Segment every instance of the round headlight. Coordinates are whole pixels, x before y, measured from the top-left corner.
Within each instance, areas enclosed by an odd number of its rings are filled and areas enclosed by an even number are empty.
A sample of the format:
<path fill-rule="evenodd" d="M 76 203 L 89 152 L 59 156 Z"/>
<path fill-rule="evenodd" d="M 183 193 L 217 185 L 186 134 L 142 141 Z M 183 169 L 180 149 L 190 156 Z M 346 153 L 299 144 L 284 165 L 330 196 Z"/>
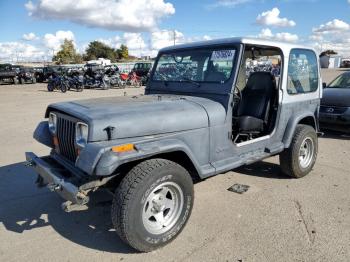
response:
<path fill-rule="evenodd" d="M 56 133 L 57 125 L 57 115 L 54 113 L 50 112 L 48 122 L 49 129 L 52 134 L 55 134 Z"/>
<path fill-rule="evenodd" d="M 88 125 L 84 123 L 80 122 L 77 122 L 76 127 L 76 135 L 75 139 L 76 143 L 79 147 L 84 147 L 86 145 L 88 138 Z"/>

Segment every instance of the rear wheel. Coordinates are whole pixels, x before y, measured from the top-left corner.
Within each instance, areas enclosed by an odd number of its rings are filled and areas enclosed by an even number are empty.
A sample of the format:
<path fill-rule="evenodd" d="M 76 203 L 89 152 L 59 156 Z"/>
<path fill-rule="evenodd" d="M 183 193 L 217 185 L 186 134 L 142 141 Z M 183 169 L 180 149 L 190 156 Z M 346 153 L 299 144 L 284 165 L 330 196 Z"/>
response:
<path fill-rule="evenodd" d="M 13 77 L 13 82 L 15 85 L 19 84 L 19 81 L 17 77 L 15 77 L 14 79 Z"/>
<path fill-rule="evenodd" d="M 54 87 L 52 83 L 50 81 L 47 85 L 47 89 L 50 93 L 51 92 L 54 90 Z"/>
<path fill-rule="evenodd" d="M 37 81 L 35 77 L 32 78 L 32 82 L 34 85 Z"/>
<path fill-rule="evenodd" d="M 316 131 L 313 127 L 306 125 L 297 125 L 293 139 L 289 148 L 285 149 L 280 155 L 280 163 L 283 173 L 294 178 L 299 178 L 303 177 L 309 173 L 312 169 L 316 161 L 318 149 L 318 143 Z"/>
<path fill-rule="evenodd" d="M 20 78 L 20 84 L 25 84 L 25 79 L 24 78 Z"/>
<path fill-rule="evenodd" d="M 189 217 L 193 206 L 193 186 L 192 179 L 188 172 L 181 166 L 174 162 L 163 159 L 151 159 L 143 162 L 134 167 L 124 178 L 119 186 L 116 190 L 112 207 L 112 222 L 120 238 L 128 244 L 137 250 L 146 252 L 151 251 L 165 245 L 171 241 L 181 232 Z"/>

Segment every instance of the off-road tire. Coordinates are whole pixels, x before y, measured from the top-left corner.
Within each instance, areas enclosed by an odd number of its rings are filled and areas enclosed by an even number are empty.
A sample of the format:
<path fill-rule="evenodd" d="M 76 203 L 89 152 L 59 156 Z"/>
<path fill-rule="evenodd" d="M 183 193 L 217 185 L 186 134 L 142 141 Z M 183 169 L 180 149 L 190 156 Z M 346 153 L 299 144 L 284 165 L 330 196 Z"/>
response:
<path fill-rule="evenodd" d="M 280 165 L 283 173 L 291 177 L 296 178 L 300 178 L 306 176 L 312 169 L 316 161 L 318 150 L 318 143 L 316 131 L 313 127 L 306 125 L 299 124 L 296 128 L 292 141 L 289 148 L 285 149 L 279 156 L 280 160 Z M 299 158 L 300 150 L 301 146 L 305 139 L 310 139 L 313 143 L 312 153 L 312 157 L 310 157 L 310 163 L 306 166 L 302 168 Z"/>
<path fill-rule="evenodd" d="M 35 84 L 37 81 L 35 77 L 33 77 L 32 80 L 32 84 Z"/>
<path fill-rule="evenodd" d="M 13 79 L 13 83 L 14 85 L 18 85 L 19 83 L 19 81 L 17 77 L 14 77 Z"/>
<path fill-rule="evenodd" d="M 24 78 L 20 78 L 20 84 L 22 84 L 22 85 L 26 83 L 26 82 Z"/>
<path fill-rule="evenodd" d="M 150 159 L 140 163 L 131 169 L 125 176 L 116 190 L 114 195 L 111 213 L 113 226 L 121 239 L 135 249 L 144 252 L 149 252 L 165 245 L 172 241 L 182 230 L 187 222 L 192 210 L 193 202 L 194 198 L 192 178 L 185 168 L 174 162 L 163 159 Z M 183 193 L 183 207 L 178 209 L 179 216 L 172 226 L 166 229 L 168 231 L 158 234 L 152 234 L 146 229 L 143 218 L 144 207 L 147 203 L 149 196 L 156 188 L 165 183 L 175 183 L 180 187 Z"/>

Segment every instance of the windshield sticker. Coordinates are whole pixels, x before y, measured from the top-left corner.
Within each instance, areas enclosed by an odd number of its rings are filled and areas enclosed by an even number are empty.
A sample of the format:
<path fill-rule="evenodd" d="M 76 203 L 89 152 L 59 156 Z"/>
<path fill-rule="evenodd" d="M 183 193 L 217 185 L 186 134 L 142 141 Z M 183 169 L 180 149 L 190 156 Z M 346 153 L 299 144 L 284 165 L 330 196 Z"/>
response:
<path fill-rule="evenodd" d="M 214 50 L 211 57 L 211 61 L 232 61 L 234 57 L 235 53 L 235 50 Z"/>

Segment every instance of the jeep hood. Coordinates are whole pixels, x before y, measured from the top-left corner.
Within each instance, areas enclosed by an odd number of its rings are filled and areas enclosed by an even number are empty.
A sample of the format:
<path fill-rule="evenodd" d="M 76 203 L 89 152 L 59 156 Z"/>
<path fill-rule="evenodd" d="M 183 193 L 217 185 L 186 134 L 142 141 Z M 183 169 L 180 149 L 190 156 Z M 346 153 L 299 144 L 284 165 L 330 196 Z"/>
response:
<path fill-rule="evenodd" d="M 103 141 L 108 139 L 106 128 L 113 127 L 113 130 L 111 139 L 117 139 L 169 133 L 208 127 L 209 125 L 215 125 L 224 123 L 226 115 L 225 109 L 220 103 L 204 98 L 188 96 L 166 95 L 142 95 L 130 97 L 111 97 L 58 103 L 49 105 L 46 113 L 46 117 L 50 111 L 58 111 L 76 118 L 88 124 L 89 126 L 89 142 Z"/>
<path fill-rule="evenodd" d="M 346 107 L 350 107 L 350 88 L 327 88 L 323 90 L 323 96 L 321 100 L 321 105 L 330 106 Z"/>

